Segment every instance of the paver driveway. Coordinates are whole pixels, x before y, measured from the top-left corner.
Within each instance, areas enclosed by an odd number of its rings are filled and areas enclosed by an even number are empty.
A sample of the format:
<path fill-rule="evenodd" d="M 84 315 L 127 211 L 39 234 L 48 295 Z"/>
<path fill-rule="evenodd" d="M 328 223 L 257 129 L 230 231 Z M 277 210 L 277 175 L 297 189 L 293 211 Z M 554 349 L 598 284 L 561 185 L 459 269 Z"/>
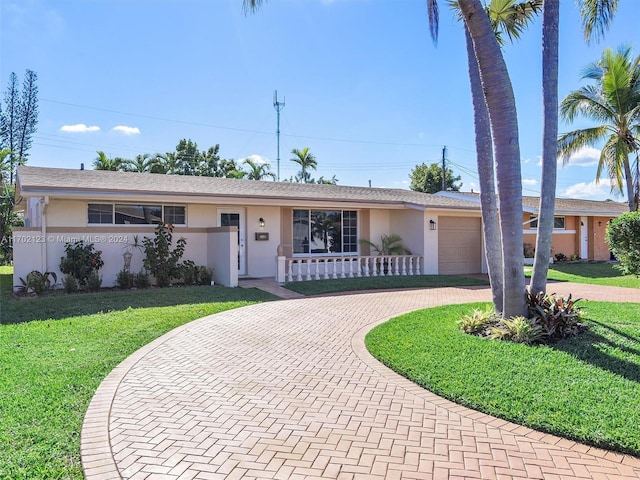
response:
<path fill-rule="evenodd" d="M 370 479 L 509 479 L 522 478 L 569 479 L 640 478 L 640 460 L 595 449 L 525 428 L 461 407 L 425 391 L 380 365 L 367 353 L 362 339 L 372 325 L 404 312 L 430 306 L 490 299 L 487 288 L 447 288 L 360 294 L 265 303 L 206 317 L 174 330 L 135 353 L 109 375 L 98 390 L 88 410 L 82 434 L 82 461 L 88 480 L 127 478 L 134 479 L 301 478 Z M 638 301 L 637 291 L 559 283 L 559 293 L 571 292 L 583 298 Z"/>

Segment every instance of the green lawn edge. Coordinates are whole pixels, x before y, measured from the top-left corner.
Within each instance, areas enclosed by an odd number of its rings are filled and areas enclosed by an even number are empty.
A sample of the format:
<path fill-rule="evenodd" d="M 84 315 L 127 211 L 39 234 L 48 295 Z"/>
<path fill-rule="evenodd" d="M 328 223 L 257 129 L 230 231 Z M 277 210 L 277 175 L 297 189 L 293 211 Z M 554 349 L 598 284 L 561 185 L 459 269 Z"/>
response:
<path fill-rule="evenodd" d="M 475 308 L 484 308 L 485 304 L 466 304 L 426 309 L 397 317 L 374 328 L 365 336 L 365 344 L 372 355 L 385 365 L 424 388 L 461 405 L 537 430 L 609 450 L 640 456 L 640 410 L 636 407 L 640 392 L 640 304 L 619 304 L 607 302 L 581 302 L 591 328 L 587 334 L 549 346 L 529 346 L 480 338 L 463 334 L 455 322 Z"/>

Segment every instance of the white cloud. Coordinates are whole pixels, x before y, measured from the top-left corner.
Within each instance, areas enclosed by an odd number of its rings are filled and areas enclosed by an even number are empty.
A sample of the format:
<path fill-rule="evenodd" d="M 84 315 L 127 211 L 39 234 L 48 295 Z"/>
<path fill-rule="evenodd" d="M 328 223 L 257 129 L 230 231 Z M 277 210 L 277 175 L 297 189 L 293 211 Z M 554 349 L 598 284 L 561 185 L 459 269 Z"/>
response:
<path fill-rule="evenodd" d="M 138 127 L 133 127 L 118 125 L 120 126 L 113 127 L 112 130 L 121 133 L 125 135 L 135 135 L 140 134 L 140 131 Z"/>
<path fill-rule="evenodd" d="M 247 157 L 240 160 L 239 159 L 239 163 L 244 163 L 247 161 L 245 160 L 250 160 L 259 165 L 262 164 L 270 164 L 270 162 L 267 158 L 257 154 L 252 154 Z"/>
<path fill-rule="evenodd" d="M 587 146 L 588 147 L 584 147 L 569 157 L 569 161 L 564 166 L 569 166 L 590 167 L 598 164 L 599 159 L 601 154 L 601 151 L 595 148 Z"/>
<path fill-rule="evenodd" d="M 538 180 L 534 179 L 522 179 L 522 184 L 525 185 L 530 186 L 534 186 L 538 184 Z"/>
<path fill-rule="evenodd" d="M 581 199 L 595 199 L 597 200 L 611 198 L 611 187 L 612 181 L 609 179 L 600 179 L 600 183 L 596 183 L 595 180 L 589 183 L 581 182 L 568 187 L 562 194 L 562 196 Z"/>
<path fill-rule="evenodd" d="M 521 159 L 521 164 L 526 164 L 530 163 L 531 159 L 527 158 L 525 159 Z"/>
<path fill-rule="evenodd" d="M 100 127 L 96 126 L 88 126 L 84 124 L 76 124 L 72 125 L 65 125 L 60 128 L 60 131 L 72 133 L 77 133 L 96 132 L 100 130 Z"/>

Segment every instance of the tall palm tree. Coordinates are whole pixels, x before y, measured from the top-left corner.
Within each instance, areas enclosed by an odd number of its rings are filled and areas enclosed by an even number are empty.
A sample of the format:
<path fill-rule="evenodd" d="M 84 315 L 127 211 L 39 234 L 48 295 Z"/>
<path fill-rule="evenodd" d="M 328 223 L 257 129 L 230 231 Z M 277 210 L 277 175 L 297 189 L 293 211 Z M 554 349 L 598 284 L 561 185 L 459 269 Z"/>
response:
<path fill-rule="evenodd" d="M 553 230 L 553 222 L 555 207 L 555 194 L 556 186 L 558 145 L 556 140 L 558 136 L 558 94 L 559 0 L 544 0 L 543 29 L 543 117 L 544 121 L 541 188 L 538 229 L 532 278 L 530 288 L 532 292 L 546 291 L 546 287 Z M 608 28 L 617 9 L 618 0 L 579 0 L 584 33 L 587 42 L 591 42 L 592 34 L 598 40 Z"/>
<path fill-rule="evenodd" d="M 121 169 L 122 165 L 122 159 L 119 158 L 111 159 L 102 151 L 97 151 L 98 156 L 94 159 L 93 164 L 93 168 L 96 170 L 103 170 L 116 171 Z"/>
<path fill-rule="evenodd" d="M 265 180 L 266 178 L 277 179 L 274 173 L 270 171 L 270 166 L 266 163 L 258 163 L 250 158 L 244 159 L 244 164 L 249 166 L 249 171 L 245 173 L 245 178 L 252 180 Z"/>
<path fill-rule="evenodd" d="M 483 234 L 488 273 L 491 286 L 493 303 L 496 311 L 501 311 L 503 304 L 503 272 L 502 241 L 500 232 L 493 163 L 493 150 L 489 115 L 483 93 L 480 76 L 473 48 L 473 44 L 467 28 L 465 26 L 465 32 L 468 66 L 474 110 L 474 119 L 477 163 L 480 185 L 480 199 L 483 222 Z M 514 0 L 492 0 L 486 8 L 493 30 L 500 45 L 506 44 L 505 35 L 512 42 L 518 39 L 524 30 L 542 7 L 542 0 L 534 0 L 518 3 Z M 454 9 L 459 9 L 458 1 L 453 1 L 449 3 Z"/>
<path fill-rule="evenodd" d="M 523 209 L 522 204 L 522 188 L 518 125 L 514 93 L 506 65 L 492 25 L 479 0 L 459 0 L 459 5 L 469 34 L 472 40 L 476 60 L 481 80 L 492 132 L 499 202 L 500 233 L 502 240 L 503 304 L 502 313 L 504 317 L 518 316 L 526 314 L 522 248 L 523 241 L 522 232 Z"/>
<path fill-rule="evenodd" d="M 317 161 L 314 155 L 310 152 L 309 147 L 304 147 L 306 148 L 300 149 L 295 148 L 290 152 L 295 156 L 289 160 L 296 163 L 302 168 L 297 177 L 303 183 L 312 183 L 310 175 L 309 170 L 317 170 Z"/>
<path fill-rule="evenodd" d="M 566 164 L 571 155 L 581 148 L 605 142 L 598 164 L 595 182 L 599 182 L 602 172 L 605 167 L 612 181 L 611 188 L 613 193 L 622 193 L 626 187 L 629 210 L 634 211 L 638 209 L 638 186 L 639 178 L 637 160 L 633 170 L 630 160 L 631 155 L 638 155 L 640 148 L 640 57 L 633 57 L 631 47 L 624 44 L 615 51 L 609 48 L 604 51 L 599 62 L 588 65 L 581 78 L 593 80 L 595 84 L 585 86 L 569 93 L 561 103 L 560 112 L 564 119 L 571 122 L 578 116 L 589 118 L 599 123 L 594 127 L 575 130 L 561 135 L 559 139 L 559 150 Z"/>

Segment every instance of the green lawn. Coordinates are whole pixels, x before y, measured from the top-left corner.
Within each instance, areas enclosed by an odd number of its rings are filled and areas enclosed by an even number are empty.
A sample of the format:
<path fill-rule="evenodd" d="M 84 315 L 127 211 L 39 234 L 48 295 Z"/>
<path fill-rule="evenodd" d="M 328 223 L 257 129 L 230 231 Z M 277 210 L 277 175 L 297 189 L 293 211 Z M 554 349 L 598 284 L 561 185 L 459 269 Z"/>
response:
<path fill-rule="evenodd" d="M 637 402 L 640 397 L 640 304 L 619 304 L 603 302 L 581 302 L 592 329 L 581 336 L 549 346 L 532 346 L 491 340 L 463 334 L 455 322 L 474 308 L 483 308 L 484 305 L 460 305 L 423 310 L 399 317 L 377 327 L 366 336 L 366 344 L 371 353 L 386 365 L 420 385 L 459 404 L 539 430 L 609 449 L 640 455 L 640 409 Z"/>
<path fill-rule="evenodd" d="M 222 287 L 195 287 L 124 292 L 106 292 L 94 294 L 54 295 L 36 299 L 16 300 L 10 297 L 11 284 L 10 269 L 0 266 L 0 303 L 2 324 L 0 330 L 0 479 L 83 479 L 79 450 L 82 421 L 89 402 L 102 379 L 118 364 L 136 350 L 175 327 L 209 314 L 276 298 L 266 293 L 251 289 L 229 289 Z"/>
<path fill-rule="evenodd" d="M 286 288 L 305 295 L 318 295 L 339 292 L 349 291 L 404 288 L 415 288 L 461 286 L 475 286 L 488 285 L 488 281 L 469 277 L 441 275 L 422 275 L 418 276 L 406 276 L 376 277 L 336 279 L 311 281 L 292 282 L 285 285 Z"/>
<path fill-rule="evenodd" d="M 640 278 L 632 275 L 624 275 L 611 264 L 607 263 L 559 263 L 550 265 L 548 276 L 549 280 L 561 281 L 622 287 L 640 288 Z M 525 267 L 525 276 L 531 276 L 532 267 Z"/>

